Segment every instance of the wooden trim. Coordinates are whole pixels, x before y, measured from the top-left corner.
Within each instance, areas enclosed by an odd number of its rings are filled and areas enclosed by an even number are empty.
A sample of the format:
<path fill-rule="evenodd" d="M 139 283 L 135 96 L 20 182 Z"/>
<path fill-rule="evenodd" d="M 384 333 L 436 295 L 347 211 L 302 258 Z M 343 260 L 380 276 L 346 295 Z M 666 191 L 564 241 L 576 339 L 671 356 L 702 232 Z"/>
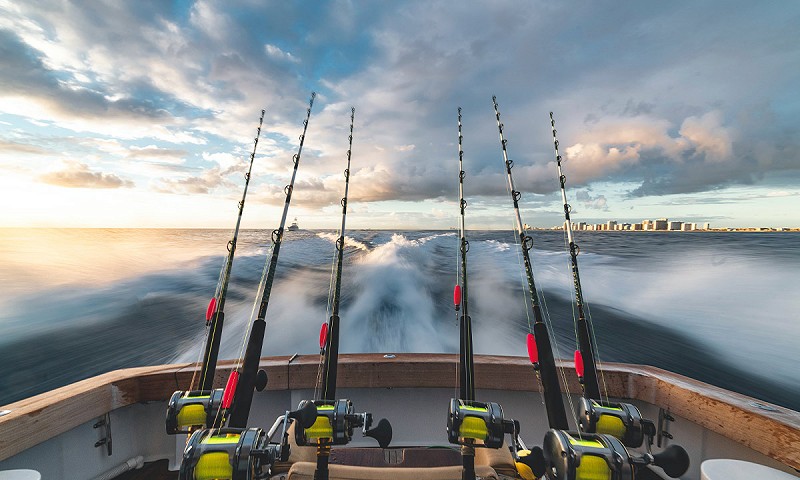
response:
<path fill-rule="evenodd" d="M 604 363 L 603 376 L 609 395 L 615 398 L 640 400 L 660 407 L 795 468 L 800 468 L 800 413 L 770 404 L 774 411 L 761 410 L 754 405 L 763 402 L 653 367 Z M 134 368 L 114 371 L 5 406 L 11 413 L 0 418 L 0 461 L 115 409 L 139 402 L 166 401 L 177 388 L 186 388 L 198 367 L 194 363 Z M 386 358 L 381 354 L 346 354 L 339 357 L 338 386 L 344 388 L 455 388 L 457 356 L 450 354 L 398 354 L 393 358 Z M 519 391 L 539 391 L 529 360 L 522 357 L 488 356 L 475 356 L 476 388 Z M 319 355 L 304 355 L 289 363 L 290 357 L 264 357 L 261 364 L 269 376 L 268 390 L 309 389 L 315 386 Z M 223 385 L 234 363 L 229 361 L 219 363 L 216 384 Z M 571 374 L 569 392 L 580 392 L 580 386 Z M 570 368 L 572 364 L 565 361 L 564 366 Z"/>

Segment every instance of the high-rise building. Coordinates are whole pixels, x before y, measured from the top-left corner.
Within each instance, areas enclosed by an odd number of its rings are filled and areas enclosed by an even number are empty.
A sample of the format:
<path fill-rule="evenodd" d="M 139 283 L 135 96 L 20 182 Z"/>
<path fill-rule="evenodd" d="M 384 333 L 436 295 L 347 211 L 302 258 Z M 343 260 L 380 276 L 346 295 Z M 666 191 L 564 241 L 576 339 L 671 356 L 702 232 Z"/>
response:
<path fill-rule="evenodd" d="M 681 230 L 683 222 L 679 221 L 673 221 L 669 222 L 669 230 L 672 231 L 677 231 Z"/>
<path fill-rule="evenodd" d="M 653 222 L 653 230 L 667 230 L 668 226 L 668 219 L 664 218 L 660 218 L 662 219 L 658 219 Z"/>

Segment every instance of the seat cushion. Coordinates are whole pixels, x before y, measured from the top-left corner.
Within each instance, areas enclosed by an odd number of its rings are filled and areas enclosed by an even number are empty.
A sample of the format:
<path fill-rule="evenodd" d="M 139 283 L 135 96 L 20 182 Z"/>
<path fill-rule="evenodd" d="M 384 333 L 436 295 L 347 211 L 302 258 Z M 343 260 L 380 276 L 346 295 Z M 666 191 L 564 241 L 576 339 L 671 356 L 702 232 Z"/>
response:
<path fill-rule="evenodd" d="M 476 468 L 480 465 L 490 467 L 500 474 L 514 477 L 518 475 L 514 459 L 507 445 L 504 441 L 503 444 L 499 449 L 483 448 L 475 448 L 475 462 Z"/>
<path fill-rule="evenodd" d="M 329 465 L 329 480 L 385 480 L 389 479 L 404 480 L 462 480 L 462 466 L 456 466 L 425 468 L 362 467 L 346 465 Z M 289 471 L 288 480 L 313 480 L 316 467 L 316 462 L 299 462 L 292 465 Z M 477 478 L 485 480 L 499 480 L 495 471 L 490 467 L 476 465 L 475 469 Z"/>

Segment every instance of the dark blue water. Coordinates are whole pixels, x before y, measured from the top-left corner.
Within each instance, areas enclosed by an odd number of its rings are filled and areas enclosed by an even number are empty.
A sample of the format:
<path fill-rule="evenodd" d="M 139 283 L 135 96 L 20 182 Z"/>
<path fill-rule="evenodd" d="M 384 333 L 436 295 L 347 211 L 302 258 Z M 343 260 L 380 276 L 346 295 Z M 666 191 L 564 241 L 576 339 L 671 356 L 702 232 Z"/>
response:
<path fill-rule="evenodd" d="M 653 365 L 800 411 L 800 374 L 794 366 L 800 358 L 795 345 L 800 337 L 800 233 L 577 232 L 583 288 L 595 328 L 601 360 Z M 197 360 L 205 334 L 204 315 L 208 299 L 213 295 L 231 232 L 222 230 L 0 230 L 0 339 L 0 405 L 117 368 Z M 453 232 L 349 232 L 342 283 L 342 352 L 457 352 L 458 327 L 451 302 L 457 262 L 457 238 Z M 318 353 L 318 328 L 327 318 L 334 233 L 301 231 L 286 233 L 267 316 L 264 355 Z M 525 277 L 511 232 L 469 232 L 470 311 L 474 324 L 476 352 L 525 355 L 525 338 L 530 320 L 523 295 Z M 561 356 L 569 359 L 575 346 L 570 269 L 562 232 L 535 231 L 534 269 Z M 269 248 L 269 233 L 249 230 L 241 235 L 227 305 L 222 357 L 238 357 Z"/>

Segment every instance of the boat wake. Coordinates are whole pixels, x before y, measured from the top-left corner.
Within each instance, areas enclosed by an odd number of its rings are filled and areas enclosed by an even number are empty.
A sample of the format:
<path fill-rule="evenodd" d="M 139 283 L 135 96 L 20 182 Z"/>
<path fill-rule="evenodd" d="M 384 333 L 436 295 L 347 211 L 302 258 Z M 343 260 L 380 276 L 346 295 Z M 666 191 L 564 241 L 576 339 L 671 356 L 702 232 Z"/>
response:
<path fill-rule="evenodd" d="M 611 234 L 582 238 L 581 271 L 583 289 L 595 327 L 601 360 L 651 364 L 800 411 L 800 375 L 792 368 L 800 325 L 789 319 L 800 307 L 795 246 L 768 249 L 770 256 L 758 249 L 702 244 L 703 237 L 694 236 L 691 245 L 665 243 L 657 253 L 651 250 L 653 239 L 629 234 L 620 245 Z M 184 258 L 199 234 L 194 231 L 183 246 L 176 239 L 173 246 L 183 259 L 166 268 L 121 278 L 43 285 L 39 282 L 0 299 L 5 311 L 0 318 L 0 405 L 116 368 L 162 363 L 199 361 L 204 336 L 204 313 L 224 258 L 200 254 L 186 262 Z M 351 231 L 345 241 L 341 310 L 341 353 L 379 352 L 384 353 L 420 352 L 456 353 L 459 326 L 452 304 L 459 240 L 455 233 Z M 301 231 L 285 236 L 268 312 L 263 355 L 317 354 L 319 328 L 327 319 L 336 233 Z M 525 339 L 531 319 L 521 295 L 526 285 L 513 237 L 507 232 L 475 232 L 470 234 L 469 291 L 476 353 L 525 356 Z M 220 359 L 238 358 L 249 325 L 258 283 L 269 251 L 268 232 L 248 230 L 240 242 L 229 289 Z M 561 358 L 571 358 L 575 343 L 569 262 L 559 233 L 536 233 L 533 257 L 537 286 L 544 291 L 543 307 L 551 319 Z M 227 231 L 208 233 L 203 245 L 224 245 Z"/>

